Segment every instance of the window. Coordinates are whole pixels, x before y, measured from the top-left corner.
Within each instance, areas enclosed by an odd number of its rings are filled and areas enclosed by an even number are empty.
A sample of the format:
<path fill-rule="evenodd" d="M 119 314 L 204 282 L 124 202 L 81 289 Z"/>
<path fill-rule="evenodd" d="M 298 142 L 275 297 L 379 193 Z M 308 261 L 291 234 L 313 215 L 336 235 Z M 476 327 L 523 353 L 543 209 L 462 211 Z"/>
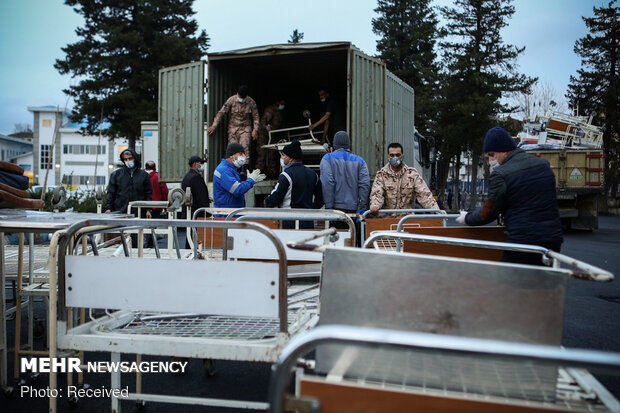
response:
<path fill-rule="evenodd" d="M 106 149 L 105 145 L 63 145 L 63 153 L 66 154 L 106 154 Z"/>
<path fill-rule="evenodd" d="M 50 163 L 50 170 L 52 166 L 50 161 L 51 149 L 51 145 L 40 145 L 40 169 L 48 169 L 48 163 Z"/>
<path fill-rule="evenodd" d="M 45 127 L 51 127 L 52 125 L 52 120 L 46 119 L 44 120 L 42 120 L 42 126 Z"/>

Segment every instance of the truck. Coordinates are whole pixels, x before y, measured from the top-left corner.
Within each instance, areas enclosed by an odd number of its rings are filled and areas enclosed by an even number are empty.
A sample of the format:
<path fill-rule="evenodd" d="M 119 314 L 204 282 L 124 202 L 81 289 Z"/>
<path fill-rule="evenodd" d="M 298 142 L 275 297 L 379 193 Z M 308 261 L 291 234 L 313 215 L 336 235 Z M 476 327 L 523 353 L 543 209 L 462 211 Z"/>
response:
<path fill-rule="evenodd" d="M 602 144 L 603 129 L 592 124 L 592 119 L 579 116 L 554 113 L 548 116 L 540 116 L 534 122 L 526 123 L 523 131 L 519 135 L 521 147 L 534 155 L 548 160 L 556 178 L 556 187 L 560 216 L 564 224 L 570 228 L 584 230 L 598 229 L 599 198 L 604 193 L 604 182 L 605 160 Z"/>
<path fill-rule="evenodd" d="M 341 105 L 351 139 L 351 151 L 365 159 L 372 177 L 386 162 L 387 144 L 397 141 L 403 145 L 405 162 L 417 169 L 428 183 L 433 151 L 433 141 L 416 132 L 414 125 L 414 90 L 387 69 L 385 63 L 362 52 L 349 42 L 330 42 L 325 43 L 278 44 L 207 54 L 207 62 L 200 61 L 160 70 L 158 138 L 160 177 L 164 182 L 179 182 L 187 170 L 186 159 L 195 154 L 208 154 L 207 177 L 211 178 L 215 168 L 223 156 L 228 141 L 225 121 L 212 136 L 204 137 L 204 124 L 210 124 L 228 97 L 234 95 L 239 85 L 248 85 L 251 97 L 257 102 L 259 112 L 282 96 L 287 102 L 284 115 L 286 127 L 307 127 L 310 119 L 317 120 L 323 115 L 317 91 L 324 89 Z M 253 192 L 246 195 L 246 205 L 262 205 L 262 199 L 271 191 L 276 182 L 272 180 L 256 185 Z"/>

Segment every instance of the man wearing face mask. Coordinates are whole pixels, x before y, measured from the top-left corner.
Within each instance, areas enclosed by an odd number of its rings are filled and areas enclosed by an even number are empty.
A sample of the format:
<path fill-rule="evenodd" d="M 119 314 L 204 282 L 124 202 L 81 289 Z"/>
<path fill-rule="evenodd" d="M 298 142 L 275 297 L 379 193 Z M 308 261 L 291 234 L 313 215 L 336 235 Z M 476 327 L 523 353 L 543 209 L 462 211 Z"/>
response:
<path fill-rule="evenodd" d="M 188 162 L 190 169 L 184 177 L 181 186 L 184 191 L 189 187 L 191 190 L 192 199 L 191 212 L 193 217 L 194 211 L 202 207 L 210 207 L 210 202 L 209 193 L 203 177 L 203 173 L 205 166 L 206 159 L 203 159 L 198 156 L 193 156 L 189 158 Z M 180 217 L 181 218 L 185 218 L 185 208 Z"/>
<path fill-rule="evenodd" d="M 226 151 L 225 156 L 215 170 L 213 179 L 214 207 L 223 208 L 238 208 L 245 207 L 245 199 L 244 194 L 253 187 L 255 183 L 261 182 L 265 179 L 265 175 L 258 169 L 248 174 L 247 180 L 242 182 L 238 170 L 243 167 L 246 163 L 245 151 L 243 145 L 233 142 L 228 144 Z"/>
<path fill-rule="evenodd" d="M 294 140 L 283 148 L 280 161 L 283 170 L 279 177 L 277 185 L 271 193 L 265 200 L 265 206 L 270 207 L 289 208 L 318 209 L 323 205 L 321 183 L 316 173 L 311 169 L 302 164 L 303 154 L 299 140 Z M 299 228 L 304 229 L 314 229 L 313 221 L 299 221 Z M 282 226 L 285 229 L 294 229 L 295 221 L 283 221 Z"/>
<path fill-rule="evenodd" d="M 274 172 L 277 167 L 277 159 L 273 156 L 269 156 L 273 152 L 275 155 L 275 151 L 260 148 L 269 143 L 269 131 L 280 129 L 283 123 L 283 112 L 285 108 L 285 99 L 278 99 L 276 102 L 266 107 L 260 119 L 260 125 L 259 136 L 257 144 L 257 153 L 256 168 L 263 170 L 265 170 L 266 164 L 266 159 L 269 159 L 269 172 Z"/>
<path fill-rule="evenodd" d="M 483 207 L 471 212 L 462 211 L 456 222 L 469 225 L 483 225 L 496 220 L 499 214 L 503 214 L 508 236 L 506 242 L 537 245 L 559 252 L 563 239 L 562 228 L 557 204 L 555 176 L 547 160 L 533 156 L 518 148 L 513 138 L 502 127 L 494 127 L 487 132 L 483 146 L 483 151 L 488 159 L 492 170 L 489 180 L 489 191 Z M 503 253 L 502 261 L 538 265 L 542 265 L 541 255 L 507 251 Z"/>
<path fill-rule="evenodd" d="M 310 132 L 319 126 L 323 125 L 323 134 L 321 143 L 329 143 L 329 137 L 333 135 L 337 131 L 345 130 L 346 126 L 341 115 L 341 109 L 336 101 L 330 97 L 330 93 L 324 89 L 319 90 L 319 96 L 324 113 L 324 115 L 316 122 L 309 126 Z"/>
<path fill-rule="evenodd" d="M 152 196 L 152 189 L 149 174 L 138 167 L 137 154 L 132 148 L 128 148 L 120 154 L 120 158 L 123 163 L 121 167 L 112 172 L 110 176 L 107 192 L 107 199 L 105 209 L 105 213 L 114 212 L 127 213 L 127 208 L 130 201 L 150 201 Z M 151 214 L 150 209 L 143 213 L 147 218 L 151 218 Z M 135 214 L 137 212 L 131 211 Z"/>
<path fill-rule="evenodd" d="M 215 117 L 211 126 L 207 130 L 208 136 L 214 133 L 222 118 L 226 113 L 230 114 L 228 125 L 228 143 L 236 142 L 243 146 L 247 164 L 249 164 L 250 154 L 250 137 L 255 140 L 258 138 L 259 118 L 256 102 L 248 95 L 248 88 L 245 84 L 238 88 L 237 93 L 226 100 L 224 104 Z"/>
<path fill-rule="evenodd" d="M 413 208 L 414 196 L 417 201 L 423 208 L 432 209 L 439 209 L 437 203 L 433 197 L 432 193 L 416 169 L 407 165 L 403 162 L 404 158 L 402 145 L 399 143 L 390 143 L 388 146 L 388 162 L 382 169 L 377 172 L 371 191 L 370 198 L 370 210 L 372 214 L 377 214 L 380 209 L 409 209 Z M 403 214 L 396 214 L 392 213 L 391 216 L 397 217 Z"/>

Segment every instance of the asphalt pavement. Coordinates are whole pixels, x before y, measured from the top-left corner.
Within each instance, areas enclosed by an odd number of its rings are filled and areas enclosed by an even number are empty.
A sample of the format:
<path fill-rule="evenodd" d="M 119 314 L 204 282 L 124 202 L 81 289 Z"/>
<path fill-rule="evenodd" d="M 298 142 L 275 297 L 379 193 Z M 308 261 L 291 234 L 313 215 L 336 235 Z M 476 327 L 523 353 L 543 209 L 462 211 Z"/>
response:
<path fill-rule="evenodd" d="M 562 345 L 571 348 L 585 348 L 620 352 L 620 216 L 601 216 L 598 230 L 590 232 L 576 231 L 566 231 L 562 253 L 610 271 L 617 276 L 612 283 L 597 283 L 570 279 L 566 299 Z M 212 377 L 206 376 L 201 360 L 190 360 L 189 371 L 184 374 L 154 374 L 144 375 L 143 388 L 145 392 L 182 395 L 198 397 L 212 397 L 259 401 L 266 401 L 271 367 L 262 363 L 251 363 L 218 361 L 216 374 Z M 16 394 L 10 398 L 0 395 L 0 413 L 47 411 L 48 401 L 47 397 L 34 397 L 28 394 L 21 396 L 18 388 Z M 66 398 L 58 401 L 58 412 L 110 412 L 110 402 L 107 397 L 81 399 L 76 406 L 71 406 Z M 174 409 L 175 413 L 192 412 L 234 412 L 242 410 L 156 403 L 147 403 L 146 412 L 168 412 Z M 100 373 L 85 375 L 85 381 L 93 388 L 110 388 L 109 375 Z M 620 377 L 596 376 L 619 400 L 620 396 Z M 25 386 L 36 389 L 46 389 L 50 380 L 47 374 L 41 374 L 36 381 L 24 375 Z M 91 361 L 109 361 L 109 353 L 87 353 L 86 358 Z M 129 385 L 130 392 L 135 388 L 134 375 L 124 373 L 121 386 Z M 13 344 L 14 321 L 7 321 L 9 346 Z M 44 318 L 43 303 L 37 302 L 35 306 L 35 316 L 40 319 Z M 127 412 L 137 410 L 134 402 L 122 402 L 122 409 Z M 22 326 L 22 342 L 26 342 L 26 318 L 24 314 Z M 12 353 L 9 353 L 9 377 L 12 377 L 13 365 Z M 59 375 L 59 388 L 66 386 L 65 375 Z M 34 347 L 43 348 L 45 344 L 43 339 L 37 339 Z M 144 360 L 170 360 L 167 358 L 145 357 Z M 123 360 L 134 361 L 135 357 L 123 356 Z"/>

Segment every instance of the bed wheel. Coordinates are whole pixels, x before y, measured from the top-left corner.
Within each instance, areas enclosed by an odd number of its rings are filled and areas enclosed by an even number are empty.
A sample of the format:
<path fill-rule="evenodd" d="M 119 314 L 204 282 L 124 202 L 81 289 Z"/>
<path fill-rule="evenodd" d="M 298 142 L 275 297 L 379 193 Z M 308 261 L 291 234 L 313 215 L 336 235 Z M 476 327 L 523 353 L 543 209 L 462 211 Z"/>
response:
<path fill-rule="evenodd" d="M 216 361 L 213 359 L 204 359 L 203 362 L 204 370 L 206 375 L 210 377 L 214 376 L 216 372 Z"/>
<path fill-rule="evenodd" d="M 3 388 L 3 392 L 6 398 L 11 398 L 14 396 L 15 392 L 15 388 L 10 386 L 7 386 Z"/>
<path fill-rule="evenodd" d="M 146 407 L 146 402 L 143 400 L 136 400 L 136 409 L 139 411 L 143 411 Z"/>
<path fill-rule="evenodd" d="M 68 403 L 71 408 L 76 408 L 78 405 L 79 399 L 76 395 L 76 397 L 69 397 L 68 399 Z"/>

